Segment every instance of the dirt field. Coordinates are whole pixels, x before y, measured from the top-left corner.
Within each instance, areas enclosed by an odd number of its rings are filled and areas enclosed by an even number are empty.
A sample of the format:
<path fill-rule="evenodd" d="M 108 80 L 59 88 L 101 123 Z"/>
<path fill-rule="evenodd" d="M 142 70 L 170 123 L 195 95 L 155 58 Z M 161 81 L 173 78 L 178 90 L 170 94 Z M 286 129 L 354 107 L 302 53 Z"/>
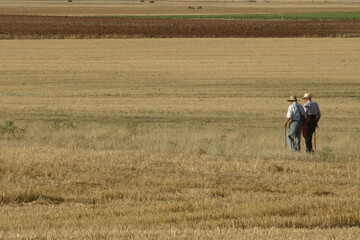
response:
<path fill-rule="evenodd" d="M 311 1 L 295 1 L 290 3 L 285 1 L 278 1 L 250 3 L 242 1 L 234 2 L 200 1 L 163 1 L 152 4 L 147 2 L 143 3 L 136 1 L 75 1 L 71 4 L 64 1 L 4 1 L 0 2 L 0 39 L 8 39 L 75 38 L 140 38 L 207 37 L 335 37 L 358 37 L 360 33 L 360 21 L 245 21 L 223 20 L 157 20 L 106 18 L 100 16 L 111 15 L 169 15 L 173 14 L 186 15 L 258 13 L 349 12 L 360 11 L 360 4 L 347 1 L 329 1 L 325 2 Z M 98 16 L 98 18 L 84 17 L 68 17 L 72 16 L 85 16 Z M 189 5 L 195 7 L 195 9 L 189 9 Z M 200 5 L 202 9 L 197 9 Z"/>
<path fill-rule="evenodd" d="M 263 39 L 107 39 L 83 40 L 0 40 L 0 93 L 0 146 L 0 239 L 7 239 L 208 239 L 264 239 L 268 240 L 333 239 L 358 240 L 360 221 L 359 103 L 360 99 L 360 43 L 358 39 L 321 38 Z M 303 152 L 293 154 L 284 149 L 284 125 L 288 95 L 300 96 L 305 92 L 312 92 L 323 113 L 317 132 L 317 153 L 312 157 Z"/>
<path fill-rule="evenodd" d="M 360 21 L 292 21 L 226 20 L 167 20 L 145 19 L 96 18 L 88 17 L 67 17 L 53 16 L 53 17 L 6 15 L 0 15 L 0 39 L 14 39 L 28 38 L 32 39 L 43 38 L 136 38 L 140 37 L 151 38 L 196 37 L 302 37 L 356 37 L 360 36 Z"/>

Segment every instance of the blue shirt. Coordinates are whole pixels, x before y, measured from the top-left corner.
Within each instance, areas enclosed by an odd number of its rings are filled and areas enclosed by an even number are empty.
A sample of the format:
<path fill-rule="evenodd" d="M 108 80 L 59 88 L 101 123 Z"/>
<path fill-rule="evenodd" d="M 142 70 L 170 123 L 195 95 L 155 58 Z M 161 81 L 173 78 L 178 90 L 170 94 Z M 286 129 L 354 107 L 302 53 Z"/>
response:
<path fill-rule="evenodd" d="M 317 103 L 315 102 L 309 101 L 304 104 L 305 111 L 307 115 L 317 115 L 319 118 L 321 115 L 321 113 Z"/>

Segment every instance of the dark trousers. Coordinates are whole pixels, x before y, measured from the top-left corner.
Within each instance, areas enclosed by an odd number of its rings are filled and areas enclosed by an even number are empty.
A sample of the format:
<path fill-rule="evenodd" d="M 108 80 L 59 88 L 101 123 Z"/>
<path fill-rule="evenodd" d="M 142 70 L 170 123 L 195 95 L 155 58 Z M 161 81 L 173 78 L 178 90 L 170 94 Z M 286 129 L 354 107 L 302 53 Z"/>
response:
<path fill-rule="evenodd" d="M 312 150 L 312 137 L 314 132 L 308 132 L 306 138 L 305 136 L 306 150 L 307 152 L 311 152 Z"/>

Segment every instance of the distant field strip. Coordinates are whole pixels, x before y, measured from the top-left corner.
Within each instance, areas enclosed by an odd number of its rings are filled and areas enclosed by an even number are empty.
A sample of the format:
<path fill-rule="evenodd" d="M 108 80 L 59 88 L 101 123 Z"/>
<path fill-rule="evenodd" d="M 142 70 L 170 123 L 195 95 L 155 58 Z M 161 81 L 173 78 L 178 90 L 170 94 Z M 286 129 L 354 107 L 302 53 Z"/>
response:
<path fill-rule="evenodd" d="M 352 3 L 335 0 L 338 3 L 329 3 L 330 0 L 315 0 L 312 4 L 310 0 L 306 4 L 306 0 L 281 2 L 274 0 L 267 2 L 262 2 L 262 0 L 258 0 L 257 3 L 214 1 L 172 1 L 164 0 L 158 1 L 154 4 L 149 4 L 149 0 L 142 3 L 137 0 L 131 1 L 81 1 L 75 0 L 68 4 L 66 0 L 52 1 L 6 1 L 2 0 L 0 3 L 0 14 L 33 15 L 81 16 L 118 15 L 198 15 L 196 14 L 207 15 L 236 14 L 263 14 L 310 13 L 317 12 L 321 13 L 346 12 L 360 12 L 360 2 L 355 0 L 350 0 Z"/>
<path fill-rule="evenodd" d="M 335 20 L 360 20 L 360 12 L 314 12 L 310 13 L 294 13 L 272 14 L 235 14 L 199 15 L 201 14 L 193 15 L 135 15 L 113 16 L 105 16 L 108 17 L 131 18 L 157 19 L 219 19 L 242 20 L 305 20 L 312 21 Z"/>
<path fill-rule="evenodd" d="M 284 15 L 277 15 L 278 17 L 282 16 L 284 20 L 271 20 L 270 17 L 275 15 L 262 15 L 270 18 L 266 20 L 234 19 L 230 17 L 241 16 L 255 17 L 255 15 L 212 15 L 213 19 L 191 19 L 192 16 L 164 16 L 147 16 L 143 15 L 103 17 L 80 17 L 46 16 L 4 15 L 0 15 L 0 39 L 51 39 L 78 38 L 82 39 L 91 38 L 191 38 L 198 37 L 202 38 L 215 37 L 237 38 L 288 37 L 360 37 L 360 20 L 349 21 L 337 20 L 310 21 L 298 20 L 285 20 Z M 223 16 L 228 16 L 229 20 L 223 19 L 215 19 L 215 17 L 220 18 Z M 199 15 L 195 17 L 207 18 L 208 17 Z M 176 19 L 175 18 L 183 18 L 187 17 L 187 19 Z M 175 19 L 166 19 L 171 17 Z"/>

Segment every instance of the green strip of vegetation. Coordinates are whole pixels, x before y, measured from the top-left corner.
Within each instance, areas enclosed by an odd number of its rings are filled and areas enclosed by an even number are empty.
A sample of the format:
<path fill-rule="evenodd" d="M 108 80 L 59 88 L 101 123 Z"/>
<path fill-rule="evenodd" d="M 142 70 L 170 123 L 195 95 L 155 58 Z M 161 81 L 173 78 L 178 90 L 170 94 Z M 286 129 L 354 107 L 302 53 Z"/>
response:
<path fill-rule="evenodd" d="M 315 13 L 295 13 L 273 14 L 236 14 L 214 15 L 134 15 L 112 16 L 107 16 L 105 17 L 128 18 L 154 19 L 216 19 L 239 20 L 306 20 L 310 21 L 327 20 L 360 20 L 360 12 L 319 12 Z"/>

